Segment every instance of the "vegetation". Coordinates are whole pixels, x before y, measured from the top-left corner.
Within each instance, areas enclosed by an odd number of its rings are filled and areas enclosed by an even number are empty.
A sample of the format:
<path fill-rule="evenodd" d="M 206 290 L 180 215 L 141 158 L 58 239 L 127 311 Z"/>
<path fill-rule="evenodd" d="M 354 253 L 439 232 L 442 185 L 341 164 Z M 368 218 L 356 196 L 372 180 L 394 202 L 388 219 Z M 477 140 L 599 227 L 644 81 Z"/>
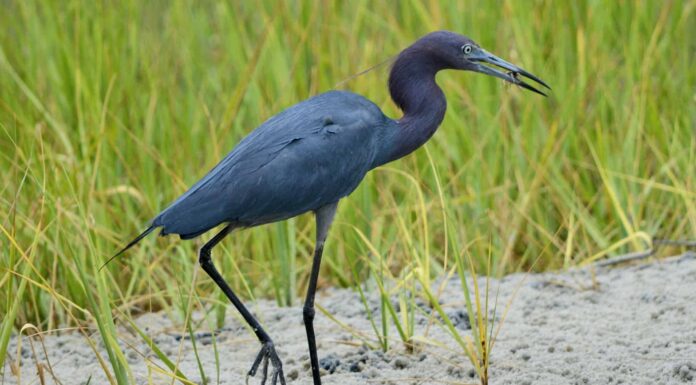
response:
<path fill-rule="evenodd" d="M 464 33 L 492 52 L 544 78 L 554 89 L 547 99 L 481 75 L 449 71 L 437 77 L 449 100 L 448 112 L 440 130 L 422 150 L 372 172 L 353 195 L 341 203 L 325 254 L 319 286 L 357 286 L 366 281 L 383 293 L 382 318 L 393 318 L 405 343 L 412 339 L 411 297 L 403 293 L 446 273 L 468 271 L 470 266 L 495 275 L 513 271 L 561 269 L 610 255 L 649 248 L 650 238 L 696 238 L 696 84 L 695 1 L 599 2 L 504 1 L 496 2 L 457 1 L 345 2 L 328 5 L 321 1 L 200 2 L 188 1 L 157 2 L 4 1 L 0 13 L 0 278 L 0 364 L 4 361 L 9 335 L 29 323 L 44 331 L 66 326 L 98 324 L 111 361 L 101 363 L 113 382 L 126 383 L 130 372 L 117 343 L 115 322 L 127 325 L 134 313 L 162 309 L 190 314 L 190 308 L 212 303 L 219 323 L 226 303 L 213 283 L 198 271 L 196 251 L 206 237 L 193 242 L 151 237 L 100 272 L 98 267 L 255 127 L 280 110 L 317 93 L 334 88 L 348 89 L 371 98 L 392 117 L 400 116 L 386 90 L 387 63 L 357 78 L 351 76 L 386 60 L 420 36 L 432 30 L 447 29 Z M 310 215 L 241 232 L 228 238 L 213 256 L 233 288 L 246 298 L 273 297 L 282 305 L 297 304 L 309 276 L 314 227 Z M 375 324 L 375 344 L 387 349 L 386 328 Z M 401 308 L 391 305 L 389 297 L 396 295 Z"/>

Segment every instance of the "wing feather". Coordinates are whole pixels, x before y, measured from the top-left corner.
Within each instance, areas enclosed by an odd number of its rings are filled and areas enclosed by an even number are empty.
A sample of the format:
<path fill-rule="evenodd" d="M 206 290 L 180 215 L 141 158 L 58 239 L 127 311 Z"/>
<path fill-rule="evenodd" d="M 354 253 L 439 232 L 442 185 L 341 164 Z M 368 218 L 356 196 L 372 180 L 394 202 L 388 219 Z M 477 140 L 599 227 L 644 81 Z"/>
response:
<path fill-rule="evenodd" d="M 247 136 L 213 169 L 153 220 L 153 226 L 163 226 L 162 234 L 176 233 L 185 238 L 194 237 L 224 222 L 235 222 L 243 226 L 251 226 L 287 218 L 336 201 L 353 191 L 368 170 L 374 158 L 376 132 L 387 120 L 377 106 L 361 96 L 347 92 L 335 91 L 319 95 L 289 108 L 268 120 Z"/>

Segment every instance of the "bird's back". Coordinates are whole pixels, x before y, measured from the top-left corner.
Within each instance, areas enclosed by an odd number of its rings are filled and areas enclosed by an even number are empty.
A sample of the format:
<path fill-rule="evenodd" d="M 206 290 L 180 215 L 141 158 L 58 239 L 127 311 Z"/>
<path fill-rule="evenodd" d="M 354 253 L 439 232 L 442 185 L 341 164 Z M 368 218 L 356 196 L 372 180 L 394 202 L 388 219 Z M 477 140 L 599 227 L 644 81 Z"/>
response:
<path fill-rule="evenodd" d="M 192 238 L 224 222 L 230 222 L 240 226 L 253 226 L 289 218 L 337 201 L 354 190 L 373 165 L 384 131 L 392 128 L 393 122 L 385 116 L 376 105 L 360 95 L 342 91 L 331 91 L 314 97 L 293 106 L 266 121 L 245 138 L 213 169 L 153 220 L 153 227 L 163 227 L 162 234 L 178 234 L 183 238 Z"/>

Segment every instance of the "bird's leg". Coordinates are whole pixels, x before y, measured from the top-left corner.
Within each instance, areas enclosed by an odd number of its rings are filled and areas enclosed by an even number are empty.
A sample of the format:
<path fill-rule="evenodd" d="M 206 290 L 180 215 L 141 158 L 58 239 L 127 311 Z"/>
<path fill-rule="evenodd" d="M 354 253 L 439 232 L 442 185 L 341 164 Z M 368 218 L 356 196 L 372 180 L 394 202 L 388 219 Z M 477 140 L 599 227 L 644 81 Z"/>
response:
<path fill-rule="evenodd" d="M 264 330 L 259 323 L 247 309 L 224 280 L 213 264 L 211 257 L 211 250 L 215 246 L 235 228 L 231 225 L 228 225 L 203 246 L 199 253 L 199 262 L 204 271 L 209 275 L 232 303 L 255 333 L 262 346 L 247 376 L 254 376 L 260 364 L 263 362 L 263 376 L 261 380 L 261 385 L 265 384 L 267 378 L 268 366 L 269 360 L 273 367 L 271 384 L 276 385 L 279 378 L 282 385 L 286 385 L 283 373 L 282 364 L 275 350 L 272 340 Z"/>
<path fill-rule="evenodd" d="M 313 321 L 315 313 L 314 306 L 314 301 L 318 277 L 323 250 L 325 240 L 336 210 L 337 202 L 324 206 L 315 212 L 316 224 L 316 240 L 311 273 L 305 303 L 303 309 L 303 317 L 308 341 L 312 373 L 314 385 L 320 385 L 321 383 L 316 347 L 315 336 L 313 326 Z"/>

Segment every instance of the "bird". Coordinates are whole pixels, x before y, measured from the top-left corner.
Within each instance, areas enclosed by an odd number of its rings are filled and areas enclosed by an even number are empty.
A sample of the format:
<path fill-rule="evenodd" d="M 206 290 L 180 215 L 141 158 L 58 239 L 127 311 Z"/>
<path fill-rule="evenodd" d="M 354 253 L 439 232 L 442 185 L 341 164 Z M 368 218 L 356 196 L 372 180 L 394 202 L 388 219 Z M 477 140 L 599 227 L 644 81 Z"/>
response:
<path fill-rule="evenodd" d="M 149 227 L 118 252 L 110 260 L 122 254 L 159 227 L 161 236 L 175 234 L 184 240 L 193 239 L 223 224 L 223 228 L 199 249 L 198 258 L 201 267 L 224 293 L 255 333 L 261 347 L 247 374 L 247 380 L 262 370 L 261 385 L 267 382 L 269 363 L 272 368 L 270 378 L 272 385 L 285 384 L 282 363 L 271 338 L 225 281 L 216 268 L 211 257 L 212 249 L 234 230 L 249 228 L 280 221 L 311 212 L 315 216 L 316 234 L 312 265 L 302 313 L 306 332 L 313 381 L 314 385 L 321 385 L 313 321 L 315 316 L 314 301 L 323 250 L 339 201 L 351 194 L 370 170 L 403 157 L 419 148 L 432 137 L 442 122 L 447 108 L 446 96 L 434 79 L 439 71 L 450 69 L 476 72 L 495 77 L 546 97 L 539 87 L 551 88 L 538 77 L 488 52 L 470 38 L 451 31 L 436 31 L 424 35 L 398 54 L 392 64 L 388 79 L 388 90 L 393 101 L 403 114 L 398 120 L 385 115 L 377 105 L 363 96 L 348 91 L 334 90 L 319 94 L 292 106 L 265 121 L 239 142 L 214 168 L 150 221 Z M 527 79 L 540 84 L 532 86 Z"/>

